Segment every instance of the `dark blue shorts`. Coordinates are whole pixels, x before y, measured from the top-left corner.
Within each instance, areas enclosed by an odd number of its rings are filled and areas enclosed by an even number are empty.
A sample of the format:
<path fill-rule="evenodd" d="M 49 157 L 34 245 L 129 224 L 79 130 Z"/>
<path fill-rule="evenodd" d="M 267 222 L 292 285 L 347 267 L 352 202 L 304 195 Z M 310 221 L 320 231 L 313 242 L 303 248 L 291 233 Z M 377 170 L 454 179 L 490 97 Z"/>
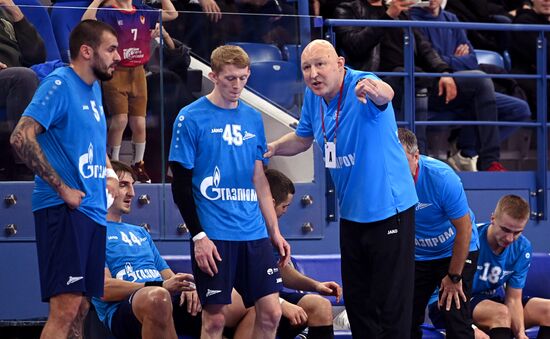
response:
<path fill-rule="evenodd" d="M 282 315 L 279 325 L 277 329 L 277 337 L 281 339 L 293 339 L 303 331 L 308 325 L 296 326 L 291 325 L 289 319 Z M 286 301 L 297 306 L 298 302 L 307 294 L 295 292 L 281 291 L 279 296 Z"/>
<path fill-rule="evenodd" d="M 231 304 L 231 292 L 234 287 L 240 294 L 246 307 L 252 306 L 258 299 L 281 290 L 282 286 L 282 281 L 273 251 L 273 247 L 268 238 L 249 241 L 229 241 L 213 240 L 223 261 L 217 263 L 218 273 L 211 277 L 199 269 L 194 255 L 191 255 L 193 273 L 195 278 L 197 289 L 202 305 L 215 304 Z M 193 241 L 191 243 L 191 253 L 194 253 Z"/>
<path fill-rule="evenodd" d="M 106 227 L 97 223 L 81 212 L 70 208 L 63 204 L 34 211 L 37 251 L 38 255 L 42 300 L 47 303 L 51 297 L 61 294 L 70 293 L 81 293 L 88 297 L 103 297 L 105 259 Z"/>
<path fill-rule="evenodd" d="M 489 294 L 479 294 L 473 295 L 470 301 L 470 309 L 472 313 L 472 319 L 475 307 L 481 302 L 485 300 L 490 300 L 499 303 L 504 304 L 504 289 L 500 288 L 495 293 Z M 429 317 L 434 327 L 439 328 L 445 328 L 444 317 L 443 313 L 437 306 L 437 301 L 428 306 Z M 531 298 L 530 296 L 522 296 L 522 303 L 524 307 Z"/>
<path fill-rule="evenodd" d="M 111 332 L 117 339 L 130 339 L 141 338 L 141 332 L 142 326 L 138 319 L 135 316 L 132 309 L 132 301 L 133 297 L 136 292 L 134 292 L 128 299 L 120 303 L 111 320 Z M 187 301 L 181 307 L 179 304 L 179 294 L 172 297 L 173 313 L 172 312 L 175 327 L 178 335 L 187 335 L 195 337 L 200 337 L 201 327 L 201 312 L 194 316 L 187 312 Z"/>

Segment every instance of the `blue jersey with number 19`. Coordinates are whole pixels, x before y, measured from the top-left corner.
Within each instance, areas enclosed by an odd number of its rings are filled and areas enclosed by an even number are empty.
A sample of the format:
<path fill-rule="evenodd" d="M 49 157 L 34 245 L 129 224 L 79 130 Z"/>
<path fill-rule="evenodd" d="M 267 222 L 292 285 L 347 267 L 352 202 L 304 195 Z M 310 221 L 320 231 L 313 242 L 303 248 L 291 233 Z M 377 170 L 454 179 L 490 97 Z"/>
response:
<path fill-rule="evenodd" d="M 265 161 L 263 155 L 267 149 L 262 119 L 259 113 L 240 100 L 236 109 L 224 109 L 213 104 L 205 96 L 181 110 L 174 123 L 169 160 L 180 163 L 183 167 L 193 170 L 193 192 L 199 218 L 205 232 L 211 239 L 231 241 L 255 240 L 267 237 L 265 222 L 261 214 L 253 181 L 253 174 L 256 161 Z"/>
<path fill-rule="evenodd" d="M 496 289 L 506 283 L 508 287 L 519 289 L 524 287 L 531 260 L 532 247 L 530 241 L 521 234 L 517 240 L 504 249 L 500 255 L 494 254 L 489 245 L 487 239 L 487 233 L 490 223 L 479 228 L 479 232 L 480 248 L 476 272 L 474 278 L 472 294 L 493 294 Z"/>
<path fill-rule="evenodd" d="M 69 67 L 63 67 L 57 69 L 44 79 L 23 115 L 32 118 L 44 127 L 45 132 L 36 137 L 46 158 L 54 169 L 69 187 L 83 191 L 85 195 L 78 209 L 93 220 L 102 225 L 106 224 L 106 124 L 102 103 L 101 89 L 97 81 L 90 85 L 86 83 Z M 64 203 L 55 190 L 45 181 L 36 175 L 32 201 L 33 211 Z"/>

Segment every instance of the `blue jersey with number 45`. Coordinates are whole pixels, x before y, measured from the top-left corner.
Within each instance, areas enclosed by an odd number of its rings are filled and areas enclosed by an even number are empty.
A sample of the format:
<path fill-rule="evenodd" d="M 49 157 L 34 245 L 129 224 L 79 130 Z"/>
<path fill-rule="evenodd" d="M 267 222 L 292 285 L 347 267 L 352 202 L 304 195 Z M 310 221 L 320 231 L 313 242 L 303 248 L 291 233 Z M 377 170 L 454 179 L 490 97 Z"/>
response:
<path fill-rule="evenodd" d="M 473 284 L 473 294 L 494 294 L 496 289 L 506 283 L 507 287 L 521 289 L 524 287 L 531 260 L 532 247 L 530 241 L 522 235 L 510 245 L 504 249 L 500 255 L 494 254 L 487 241 L 487 231 L 490 224 L 486 224 L 479 228 L 479 232 L 480 248 L 476 271 Z"/>
<path fill-rule="evenodd" d="M 236 109 L 226 109 L 216 106 L 204 96 L 181 110 L 174 123 L 169 160 L 180 163 L 183 167 L 193 170 L 192 184 L 194 197 L 200 222 L 205 232 L 211 239 L 231 241 L 255 240 L 267 237 L 265 222 L 260 212 L 257 195 L 253 181 L 254 168 L 257 161 L 265 161 L 263 155 L 267 149 L 262 119 L 260 113 L 240 101 Z"/>

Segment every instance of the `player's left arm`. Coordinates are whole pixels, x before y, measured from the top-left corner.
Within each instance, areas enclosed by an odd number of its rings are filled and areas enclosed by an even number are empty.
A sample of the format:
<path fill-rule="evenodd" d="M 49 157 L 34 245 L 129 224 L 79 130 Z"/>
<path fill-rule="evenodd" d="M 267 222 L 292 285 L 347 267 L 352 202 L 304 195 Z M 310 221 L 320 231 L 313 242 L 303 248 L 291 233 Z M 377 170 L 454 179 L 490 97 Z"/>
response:
<path fill-rule="evenodd" d="M 261 212 L 265 220 L 269 235 L 274 246 L 280 254 L 281 258 L 279 262 L 283 267 L 287 265 L 290 259 L 290 246 L 282 236 L 279 229 L 278 222 L 274 207 L 272 195 L 269 186 L 269 184 L 265 175 L 262 161 L 256 159 L 253 176 L 253 182 L 257 195 Z"/>
<path fill-rule="evenodd" d="M 523 309 L 522 298 L 522 289 L 507 287 L 505 295 L 505 303 L 508 308 L 510 312 L 511 318 L 511 327 L 514 334 L 515 338 L 526 339 L 528 338 L 525 333 L 524 313 Z"/>
<path fill-rule="evenodd" d="M 448 274 L 461 275 L 463 270 L 465 261 L 468 256 L 472 230 L 472 224 L 469 212 L 468 212 L 463 216 L 456 219 L 452 219 L 451 222 L 456 230 L 456 234 L 453 247 L 453 251 L 448 270 Z M 454 301 L 457 308 L 460 308 L 460 298 L 465 302 L 467 302 L 465 294 L 464 295 L 462 280 L 457 283 L 453 283 L 447 274 L 441 281 L 441 288 L 442 292 L 439 304 L 449 310 L 453 301 Z"/>
<path fill-rule="evenodd" d="M 280 272 L 283 280 L 283 285 L 288 288 L 298 290 L 316 292 L 322 295 L 331 296 L 335 296 L 338 303 L 342 294 L 342 290 L 339 284 L 333 281 L 321 282 L 316 280 L 301 273 L 289 264 L 281 268 Z"/>
<path fill-rule="evenodd" d="M 174 20 L 178 17 L 178 13 L 175 8 L 171 0 L 161 0 L 162 10 L 162 18 L 163 22 L 166 21 L 170 21 Z"/>

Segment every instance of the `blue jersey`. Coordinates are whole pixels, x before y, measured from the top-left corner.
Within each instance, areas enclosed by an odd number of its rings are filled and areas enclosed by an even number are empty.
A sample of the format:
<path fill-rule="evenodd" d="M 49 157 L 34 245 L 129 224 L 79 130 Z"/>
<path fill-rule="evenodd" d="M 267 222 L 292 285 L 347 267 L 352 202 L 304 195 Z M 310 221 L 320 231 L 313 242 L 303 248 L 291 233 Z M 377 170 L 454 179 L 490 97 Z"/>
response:
<path fill-rule="evenodd" d="M 161 272 L 169 267 L 165 261 L 160 255 L 149 234 L 144 228 L 130 224 L 107 221 L 106 244 L 106 267 L 110 272 L 112 277 L 118 279 L 133 282 L 141 283 L 149 281 L 162 281 Z M 98 298 L 93 298 L 92 301 L 95 307 L 100 320 L 110 328 L 112 316 L 119 306 L 120 302 L 105 302 Z"/>
<path fill-rule="evenodd" d="M 106 122 L 103 110 L 101 91 L 98 81 L 89 86 L 69 67 L 63 67 L 57 69 L 44 79 L 23 115 L 32 118 L 44 127 L 45 132 L 36 137 L 46 158 L 54 169 L 69 187 L 83 191 L 85 195 L 78 209 L 93 220 L 102 225 L 106 225 Z M 33 211 L 44 208 L 65 203 L 53 188 L 41 178 L 36 175 L 32 201 Z"/>
<path fill-rule="evenodd" d="M 364 223 L 382 220 L 411 207 L 417 202 L 412 176 L 406 174 L 410 172 L 405 154 L 397 136 L 397 127 L 391 102 L 387 104 L 385 109 L 381 110 L 370 100 L 364 105 L 355 96 L 354 88 L 359 80 L 365 78 L 378 79 L 373 73 L 361 72 L 346 68 L 338 125 L 336 145 L 336 169 L 329 169 L 337 190 L 340 206 L 340 215 L 347 220 Z M 328 140 L 334 141 L 336 121 L 335 120 L 339 95 L 332 99 L 327 105 L 324 100 L 307 88 L 305 94 L 302 112 L 296 134 L 301 137 L 314 137 L 315 141 L 323 148 L 324 142 L 321 119 L 323 119 Z"/>
<path fill-rule="evenodd" d="M 264 161 L 263 155 L 267 149 L 262 119 L 259 113 L 240 100 L 236 109 L 224 109 L 213 104 L 204 96 L 181 110 L 174 123 L 169 160 L 177 162 L 187 169 L 193 169 L 193 193 L 200 222 L 208 237 L 212 239 L 230 241 L 255 240 L 267 237 L 265 222 L 260 211 L 256 191 L 252 181 L 256 160 Z"/>
<path fill-rule="evenodd" d="M 450 220 L 460 218 L 469 213 L 472 221 L 472 232 L 469 250 L 474 251 L 479 248 L 478 234 L 474 214 L 469 208 L 466 196 L 460 179 L 448 165 L 438 160 L 425 156 L 421 156 L 418 163 L 418 175 L 416 185 L 416 190 L 419 201 L 416 207 L 415 254 L 415 260 L 423 261 L 451 257 L 456 233 L 456 229 Z"/>
<path fill-rule="evenodd" d="M 487 233 L 490 223 L 482 226 L 479 230 L 480 250 L 477 265 L 477 270 L 474 277 L 472 294 L 494 294 L 497 289 L 506 283 L 506 287 L 521 289 L 524 287 L 531 260 L 532 247 L 530 241 L 521 234 L 517 240 L 504 249 L 500 255 L 494 254 L 489 245 L 487 239 Z"/>

